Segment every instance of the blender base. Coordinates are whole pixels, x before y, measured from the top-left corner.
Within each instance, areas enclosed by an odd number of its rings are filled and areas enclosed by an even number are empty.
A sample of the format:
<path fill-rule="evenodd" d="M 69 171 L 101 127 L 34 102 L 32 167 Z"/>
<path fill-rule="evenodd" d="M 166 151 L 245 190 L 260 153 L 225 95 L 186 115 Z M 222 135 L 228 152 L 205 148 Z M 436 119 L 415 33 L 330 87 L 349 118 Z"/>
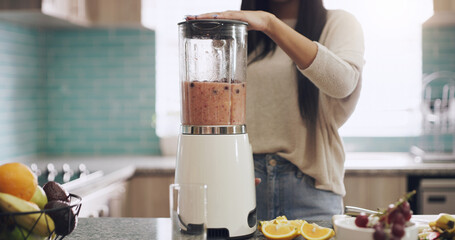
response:
<path fill-rule="evenodd" d="M 254 167 L 252 153 L 247 134 L 215 135 L 191 135 L 181 134 L 179 137 L 175 178 L 175 183 L 193 183 L 206 184 L 208 189 L 207 198 L 207 220 L 208 236 L 216 237 L 243 238 L 251 237 L 256 230 L 256 201 L 255 190 Z M 182 216 L 187 222 L 191 223 L 192 213 L 188 210 L 186 216 Z M 191 209 L 191 202 L 186 208 Z"/>

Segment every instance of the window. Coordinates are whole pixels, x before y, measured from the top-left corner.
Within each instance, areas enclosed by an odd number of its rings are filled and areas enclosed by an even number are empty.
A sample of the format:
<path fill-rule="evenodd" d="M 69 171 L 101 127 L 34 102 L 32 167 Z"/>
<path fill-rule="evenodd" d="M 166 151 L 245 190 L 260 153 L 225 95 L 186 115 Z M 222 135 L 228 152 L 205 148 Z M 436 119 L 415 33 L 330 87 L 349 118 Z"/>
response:
<path fill-rule="evenodd" d="M 433 14 L 432 0 L 378 0 L 374 1 L 354 0 L 324 0 L 325 6 L 329 9 L 344 9 L 354 14 L 361 24 L 364 30 L 366 50 L 365 55 L 366 63 L 363 74 L 363 87 L 359 103 L 353 115 L 340 132 L 344 136 L 408 136 L 417 135 L 420 131 L 420 113 L 419 109 L 421 85 L 421 24 Z M 186 14 L 195 14 L 233 9 L 239 9 L 241 0 L 231 1 L 220 1 L 200 0 L 190 1 L 180 0 L 170 1 L 158 0 L 155 7 L 156 11 L 154 15 L 157 40 L 156 46 L 157 96 L 157 133 L 160 137 L 173 136 L 177 135 L 179 131 L 180 117 L 179 113 L 180 107 L 178 86 L 179 82 L 178 49 L 178 39 L 177 22 L 183 21 Z"/>
<path fill-rule="evenodd" d="M 344 9 L 354 14 L 362 26 L 365 38 L 365 64 L 363 74 L 363 83 L 360 100 L 353 115 L 340 130 L 341 136 L 410 136 L 419 134 L 421 118 L 419 107 L 421 94 L 422 71 L 421 62 L 421 24 L 433 14 L 432 0 L 378 0 L 374 1 L 352 0 L 323 0 L 327 9 Z"/>

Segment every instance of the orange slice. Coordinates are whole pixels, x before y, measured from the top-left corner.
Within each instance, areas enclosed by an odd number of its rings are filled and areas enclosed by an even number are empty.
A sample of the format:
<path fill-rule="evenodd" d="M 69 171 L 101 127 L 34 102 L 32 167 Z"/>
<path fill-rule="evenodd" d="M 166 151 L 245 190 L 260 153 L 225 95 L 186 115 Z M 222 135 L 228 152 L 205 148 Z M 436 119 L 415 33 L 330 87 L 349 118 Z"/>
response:
<path fill-rule="evenodd" d="M 334 234 L 334 233 L 333 229 L 329 228 L 322 227 L 314 223 L 313 224 L 307 223 L 303 223 L 300 229 L 300 233 L 305 239 L 310 240 L 323 240 L 330 239 Z"/>
<path fill-rule="evenodd" d="M 289 240 L 293 239 L 298 236 L 298 230 L 294 225 L 287 223 L 279 223 L 267 222 L 263 224 L 262 225 L 261 230 L 264 235 L 267 239 L 272 239 Z"/>
<path fill-rule="evenodd" d="M 306 223 L 308 223 L 304 220 L 296 219 L 298 220 L 289 220 L 288 223 L 296 227 L 299 235 L 300 233 L 301 235 L 300 230 L 301 232 L 301 226 Z"/>

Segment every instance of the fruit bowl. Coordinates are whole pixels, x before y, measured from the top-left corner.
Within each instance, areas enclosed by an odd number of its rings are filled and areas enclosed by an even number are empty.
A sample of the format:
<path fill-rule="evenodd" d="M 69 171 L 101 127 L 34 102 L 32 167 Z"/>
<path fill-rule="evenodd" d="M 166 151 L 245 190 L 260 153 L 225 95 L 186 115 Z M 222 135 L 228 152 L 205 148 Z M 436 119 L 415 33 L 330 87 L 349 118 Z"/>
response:
<path fill-rule="evenodd" d="M 357 227 L 355 223 L 355 217 L 344 215 L 335 215 L 333 218 L 333 225 L 335 230 L 336 240 L 374 240 L 373 235 L 375 231 L 373 228 L 367 228 Z M 405 236 L 403 236 L 402 240 L 413 240 L 418 239 L 418 228 L 416 224 L 411 221 L 406 225 L 405 232 Z M 386 229 L 385 231 L 391 231 Z"/>
<path fill-rule="evenodd" d="M 73 231 L 77 225 L 78 217 L 82 203 L 82 199 L 80 196 L 73 194 L 69 194 L 69 204 L 65 207 L 58 207 L 50 209 L 45 209 L 38 211 L 16 212 L 2 212 L 0 209 L 0 240 L 3 239 L 47 239 L 49 240 L 62 239 Z M 47 219 L 52 219 L 48 216 L 57 216 L 59 220 L 52 223 Z M 51 224 L 55 226 L 55 229 L 52 229 Z"/>

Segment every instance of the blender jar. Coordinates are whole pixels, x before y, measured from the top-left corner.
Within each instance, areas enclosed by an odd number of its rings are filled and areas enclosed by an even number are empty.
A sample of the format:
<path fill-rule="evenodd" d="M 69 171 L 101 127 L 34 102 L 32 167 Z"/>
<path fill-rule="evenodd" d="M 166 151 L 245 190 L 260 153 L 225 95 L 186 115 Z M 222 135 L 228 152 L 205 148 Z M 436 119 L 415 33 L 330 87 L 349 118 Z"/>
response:
<path fill-rule="evenodd" d="M 247 38 L 247 23 L 233 20 L 204 19 L 187 21 L 179 23 L 180 76 L 182 108 L 181 117 L 182 125 L 245 125 L 246 84 Z"/>

